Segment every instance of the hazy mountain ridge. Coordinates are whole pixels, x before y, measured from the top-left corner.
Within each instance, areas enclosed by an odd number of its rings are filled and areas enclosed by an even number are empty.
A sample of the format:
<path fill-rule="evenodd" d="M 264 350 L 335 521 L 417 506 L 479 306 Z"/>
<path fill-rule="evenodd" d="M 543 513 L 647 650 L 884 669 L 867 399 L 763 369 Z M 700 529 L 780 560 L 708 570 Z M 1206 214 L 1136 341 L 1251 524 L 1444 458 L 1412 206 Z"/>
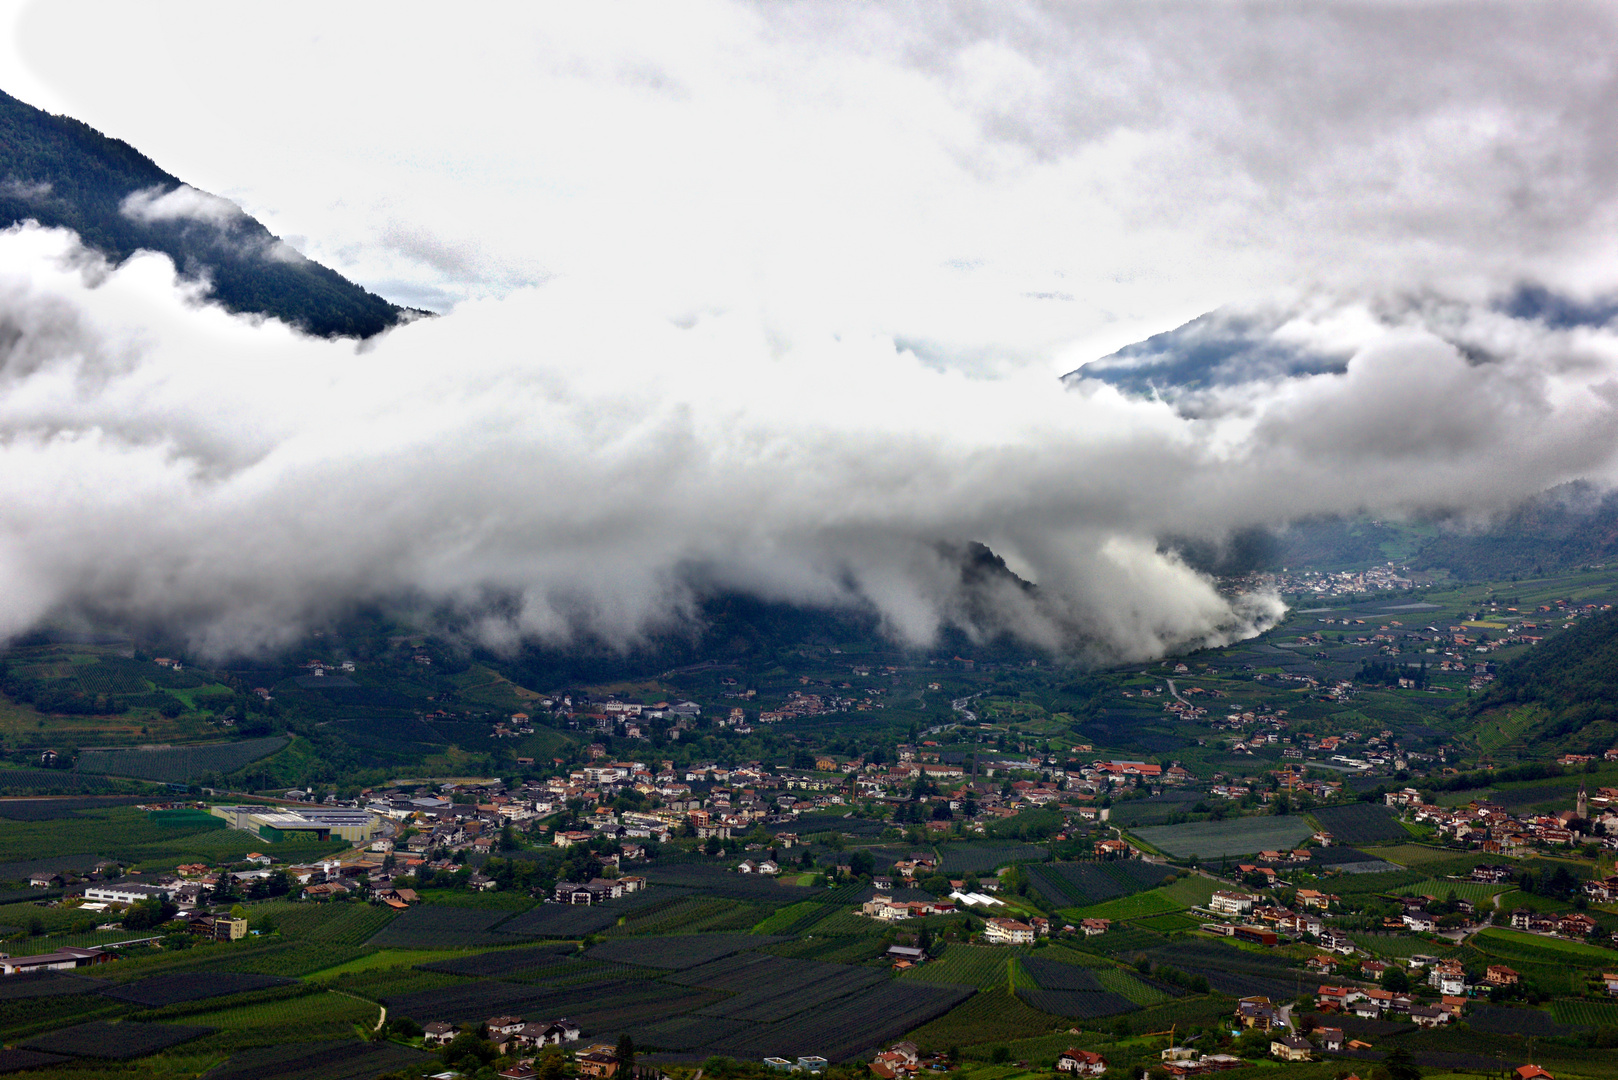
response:
<path fill-rule="evenodd" d="M 166 253 L 185 276 L 209 280 L 212 297 L 233 312 L 270 315 L 319 336 L 369 337 L 397 323 L 405 312 L 397 306 L 351 282 L 333 270 L 300 255 L 228 201 L 189 187 L 126 142 L 108 137 L 72 117 L 50 115 L 0 91 L 0 229 L 31 219 L 45 226 L 70 228 L 88 245 L 118 264 L 142 249 Z"/>

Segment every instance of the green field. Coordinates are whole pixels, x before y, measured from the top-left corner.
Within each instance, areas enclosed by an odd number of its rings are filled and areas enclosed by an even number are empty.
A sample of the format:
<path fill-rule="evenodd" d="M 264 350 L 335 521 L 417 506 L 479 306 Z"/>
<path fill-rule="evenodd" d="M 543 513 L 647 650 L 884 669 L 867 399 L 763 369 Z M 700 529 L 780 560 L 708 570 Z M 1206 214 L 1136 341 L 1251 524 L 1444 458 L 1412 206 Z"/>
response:
<path fill-rule="evenodd" d="M 947 1014 L 912 1031 L 907 1037 L 925 1050 L 943 1050 L 953 1047 L 964 1047 L 1050 1034 L 1071 1027 L 1071 1022 L 1033 1009 L 1008 991 L 997 990 L 977 994 Z"/>
<path fill-rule="evenodd" d="M 1220 886 L 1214 879 L 1197 874 L 1183 874 L 1177 880 L 1161 887 L 1158 891 L 1183 907 L 1205 906 Z"/>
<path fill-rule="evenodd" d="M 1011 962 L 1016 956 L 1027 952 L 1027 948 L 1004 948 L 950 943 L 940 958 L 917 966 L 903 973 L 900 978 L 914 981 L 948 983 L 976 986 L 985 990 L 1009 985 Z"/>
<path fill-rule="evenodd" d="M 1559 998 L 1552 1001 L 1552 1015 L 1557 1023 L 1572 1026 L 1584 1026 L 1593 1027 L 1618 1025 L 1618 1002 L 1593 1001 Z"/>
<path fill-rule="evenodd" d="M 1082 908 L 1063 909 L 1063 913 L 1071 920 L 1085 918 L 1102 918 L 1120 921 L 1170 913 L 1184 910 L 1185 906 L 1161 890 L 1153 890 Z"/>
<path fill-rule="evenodd" d="M 1493 897 L 1510 889 L 1509 885 L 1493 884 L 1437 878 L 1428 878 L 1409 886 L 1400 887 L 1397 892 L 1401 894 L 1417 896 L 1431 895 L 1442 901 L 1452 893 L 1459 899 L 1467 900 L 1477 904 L 1491 903 Z"/>
<path fill-rule="evenodd" d="M 1533 962 L 1556 964 L 1560 963 L 1585 967 L 1618 963 L 1618 951 L 1583 943 L 1542 936 L 1498 927 L 1483 929 L 1473 940 L 1474 947 L 1491 955 Z"/>
<path fill-rule="evenodd" d="M 1350 932 L 1349 937 L 1359 946 L 1376 957 L 1404 959 L 1417 954 L 1444 955 L 1447 950 L 1431 941 L 1403 934 L 1384 936 L 1368 933 Z"/>
<path fill-rule="evenodd" d="M 1403 866 L 1419 868 L 1431 863 L 1446 862 L 1460 859 L 1470 864 L 1488 861 L 1479 856 L 1467 857 L 1464 852 L 1411 843 L 1375 847 L 1372 853 L 1378 857 Z"/>
<path fill-rule="evenodd" d="M 1295 816 L 1263 816 L 1139 828 L 1130 833 L 1150 846 L 1178 858 L 1186 858 L 1194 855 L 1206 862 L 1231 857 L 1247 856 L 1262 850 L 1290 850 L 1309 837 L 1312 831 L 1306 822 Z"/>

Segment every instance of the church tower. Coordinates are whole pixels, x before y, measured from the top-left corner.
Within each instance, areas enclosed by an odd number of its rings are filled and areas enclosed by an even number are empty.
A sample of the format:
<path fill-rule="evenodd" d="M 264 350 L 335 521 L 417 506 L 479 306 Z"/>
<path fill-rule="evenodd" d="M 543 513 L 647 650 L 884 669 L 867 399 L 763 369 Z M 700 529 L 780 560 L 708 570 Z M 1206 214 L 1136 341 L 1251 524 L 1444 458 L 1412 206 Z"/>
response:
<path fill-rule="evenodd" d="M 1580 819 L 1588 819 L 1588 802 L 1585 784 L 1582 780 L 1576 799 L 1576 814 Z"/>

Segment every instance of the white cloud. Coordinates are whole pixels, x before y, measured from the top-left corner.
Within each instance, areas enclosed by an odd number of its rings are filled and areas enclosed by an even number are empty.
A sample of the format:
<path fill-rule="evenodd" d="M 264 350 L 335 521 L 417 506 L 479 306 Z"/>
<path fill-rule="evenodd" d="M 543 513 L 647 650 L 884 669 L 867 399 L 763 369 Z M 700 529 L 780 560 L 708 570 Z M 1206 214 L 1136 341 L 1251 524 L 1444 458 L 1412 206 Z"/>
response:
<path fill-rule="evenodd" d="M 1618 45 L 1611 9 L 1600 5 L 1347 6 L 1181 5 L 1142 16 L 1136 4 L 753 5 L 738 3 L 486 6 L 445 19 L 438 8 L 403 6 L 383 25 L 363 9 L 290 2 L 269 19 L 244 9 L 182 2 L 167 23 L 103 0 L 55 0 L 22 18 L 19 45 L 31 71 L 88 122 L 129 141 L 190 183 L 232 197 L 279 234 L 315 237 L 305 253 L 357 279 L 458 298 L 495 295 L 560 274 L 617 275 L 623 294 L 677 297 L 693 308 L 799 306 L 926 346 L 942 362 L 988 371 L 1024 364 L 1064 368 L 1223 304 L 1290 287 L 1356 291 L 1437 287 L 1473 299 L 1527 276 L 1585 289 L 1618 282 L 1608 247 L 1618 161 L 1599 149 L 1610 122 L 1609 60 Z"/>
<path fill-rule="evenodd" d="M 410 594 L 474 608 L 492 593 L 515 598 L 513 618 L 483 624 L 491 638 L 589 631 L 620 640 L 688 611 L 694 588 L 723 585 L 799 602 L 875 604 L 894 636 L 923 641 L 940 625 L 1009 626 L 1033 642 L 1091 641 L 1124 656 L 1238 631 L 1266 615 L 1237 608 L 1154 543 L 1317 513 L 1496 507 L 1573 476 L 1610 476 L 1616 342 L 1602 329 L 1556 330 L 1479 306 L 1526 278 L 1590 296 L 1618 285 L 1610 250 L 1618 160 L 1605 151 L 1616 40 L 1611 9 L 1592 5 L 1361 6 L 867 5 L 632 4 L 389 9 L 291 3 L 263 13 L 193 2 L 156 21 L 122 4 L 59 0 L 27 11 L 13 45 L 60 105 L 204 189 L 142 195 L 131 211 L 228 221 L 237 204 L 341 273 L 456 314 L 402 328 L 361 353 L 184 303 L 160 259 L 90 276 L 63 239 L 28 231 L 0 241 L 0 308 L 22 331 L 0 380 L 0 494 L 17 525 L 0 534 L 1 631 L 61 607 L 186 624 L 216 648 L 280 639 L 344 603 Z M 1338 372 L 1291 378 L 1275 364 L 1204 395 L 1194 416 L 1092 385 L 1065 392 L 1052 374 L 1224 305 L 1269 313 L 1274 341 L 1339 357 Z M 985 541 L 1041 584 L 1038 601 L 1006 589 L 987 602 L 964 594 L 940 546 Z"/>
<path fill-rule="evenodd" d="M 231 201 L 183 184 L 170 190 L 158 185 L 136 191 L 125 197 L 120 204 L 120 211 L 125 217 L 145 223 L 180 221 L 197 221 L 225 229 L 245 217 L 240 207 Z"/>
<path fill-rule="evenodd" d="M 1248 632 L 1276 614 L 1273 601 L 1232 601 L 1155 545 L 1159 535 L 1208 535 L 1311 513 L 1498 506 L 1576 475 L 1604 475 L 1618 440 L 1618 341 L 1610 333 L 1519 327 L 1520 341 L 1490 364 L 1470 365 L 1433 335 L 1396 330 L 1354 355 L 1345 373 L 1249 385 L 1242 403 L 1202 420 L 1092 384 L 1071 392 L 1037 370 L 988 381 L 930 367 L 886 337 L 752 312 L 701 312 L 622 303 L 611 282 L 566 278 L 399 329 L 360 350 L 199 305 L 158 255 L 87 275 L 69 234 L 28 228 L 0 235 L 0 315 L 15 337 L 0 376 L 0 498 L 9 509 L 0 540 L 0 633 L 15 632 L 53 611 L 185 627 L 199 647 L 223 651 L 283 641 L 352 604 L 416 597 L 478 615 L 489 641 L 591 634 L 620 642 L 682 618 L 703 589 L 731 588 L 782 601 L 874 607 L 895 639 L 924 644 L 945 624 L 982 634 L 1006 628 L 1035 644 L 1129 658 Z M 985 541 L 1039 583 L 1039 591 L 962 589 L 959 563 L 944 550 Z"/>

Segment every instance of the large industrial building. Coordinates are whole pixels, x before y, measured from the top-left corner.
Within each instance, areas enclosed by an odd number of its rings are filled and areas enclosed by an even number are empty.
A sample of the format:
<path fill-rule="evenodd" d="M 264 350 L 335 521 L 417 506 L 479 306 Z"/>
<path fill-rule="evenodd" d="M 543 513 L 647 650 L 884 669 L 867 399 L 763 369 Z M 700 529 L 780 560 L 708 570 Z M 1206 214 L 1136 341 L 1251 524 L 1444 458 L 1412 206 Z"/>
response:
<path fill-rule="evenodd" d="M 261 805 L 213 806 L 212 813 L 225 819 L 231 827 L 254 833 L 269 842 L 277 842 L 290 837 L 302 837 L 325 840 L 335 837 L 352 843 L 368 843 L 378 830 L 378 818 L 367 810 L 349 808 L 316 807 L 300 808 L 296 811 Z"/>

